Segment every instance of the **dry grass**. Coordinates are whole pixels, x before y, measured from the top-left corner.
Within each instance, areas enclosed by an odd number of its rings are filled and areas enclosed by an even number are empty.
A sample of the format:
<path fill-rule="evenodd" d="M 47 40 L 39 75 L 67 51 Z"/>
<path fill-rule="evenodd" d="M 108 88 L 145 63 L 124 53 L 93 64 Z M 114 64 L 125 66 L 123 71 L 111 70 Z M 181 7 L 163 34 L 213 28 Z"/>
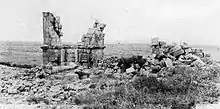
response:
<path fill-rule="evenodd" d="M 163 75 L 159 80 L 153 77 L 148 77 L 144 76 L 133 78 L 133 80 L 129 80 L 124 78 L 120 78 L 108 77 L 104 75 L 99 76 L 99 78 L 94 78 L 92 81 L 93 84 L 97 84 L 95 88 L 91 88 L 83 93 L 78 94 L 72 102 L 72 104 L 83 105 L 87 105 L 88 108 L 97 108 L 104 109 L 102 108 L 119 109 L 136 109 L 145 108 L 149 109 L 168 108 L 171 104 L 175 100 L 181 103 L 187 103 L 192 100 L 196 100 L 198 103 L 203 102 L 207 102 L 212 103 L 216 101 L 219 94 L 219 90 L 216 85 L 219 81 L 220 67 L 213 64 L 205 66 L 207 68 L 189 67 L 181 66 L 170 69 L 166 69 L 159 73 Z M 0 57 L 1 61 L 8 62 L 6 61 L 13 62 L 20 64 L 38 64 L 38 65 L 42 63 L 42 56 L 40 46 L 40 44 L 33 44 L 25 45 L 6 43 L 8 44 L 1 44 L 1 48 Z M 105 52 L 106 56 L 127 56 L 135 54 L 145 54 L 149 53 L 149 47 L 146 43 L 146 45 L 107 45 Z"/>
<path fill-rule="evenodd" d="M 90 90 L 85 93 L 78 96 L 75 100 L 79 106 L 86 103 L 87 107 L 99 109 L 135 109 L 146 108 L 155 109 L 160 108 L 164 109 L 170 107 L 173 101 L 177 101 L 180 103 L 184 103 L 186 104 L 194 100 L 198 103 L 207 102 L 211 103 L 216 102 L 220 94 L 218 87 L 213 83 L 217 82 L 216 79 L 219 78 L 220 69 L 216 67 L 210 66 L 203 69 L 195 67 L 191 67 L 179 66 L 168 71 L 173 73 L 171 74 L 173 75 L 165 76 L 158 80 L 157 78 L 144 76 L 134 78 L 132 81 L 123 81 L 111 79 L 100 79 L 99 83 L 105 84 L 106 83 L 113 83 L 110 85 L 106 85 L 107 87 L 103 89 L 98 89 Z M 124 83 L 119 85 L 118 83 Z"/>

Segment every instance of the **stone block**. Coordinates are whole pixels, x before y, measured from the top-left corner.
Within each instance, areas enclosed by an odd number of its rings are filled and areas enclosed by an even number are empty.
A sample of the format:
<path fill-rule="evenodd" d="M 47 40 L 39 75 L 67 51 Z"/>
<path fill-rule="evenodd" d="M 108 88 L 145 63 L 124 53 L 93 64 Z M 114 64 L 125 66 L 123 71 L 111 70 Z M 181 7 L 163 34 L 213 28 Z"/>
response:
<path fill-rule="evenodd" d="M 104 73 L 104 70 L 97 70 L 93 73 L 96 75 L 99 75 Z"/>
<path fill-rule="evenodd" d="M 128 68 L 127 70 L 126 68 L 126 73 L 135 73 L 137 71 L 133 68 Z"/>
<path fill-rule="evenodd" d="M 84 68 L 83 73 L 87 74 L 91 74 L 92 70 L 91 72 L 91 69 L 85 69 Z"/>
<path fill-rule="evenodd" d="M 66 50 L 67 54 L 74 54 L 75 53 L 75 49 L 68 49 Z"/>
<path fill-rule="evenodd" d="M 140 74 L 143 75 L 144 75 L 148 77 L 150 72 L 149 71 L 145 71 Z"/>
<path fill-rule="evenodd" d="M 173 53 L 174 58 L 175 57 L 181 55 L 184 53 L 184 50 L 180 49 L 178 50 Z"/>
<path fill-rule="evenodd" d="M 110 68 L 109 68 L 105 69 L 105 70 L 104 74 L 107 75 L 112 75 L 114 72 L 114 70 Z"/>
<path fill-rule="evenodd" d="M 206 65 L 201 59 L 197 59 L 197 60 L 191 63 L 191 65 L 195 66 L 202 67 Z"/>
<path fill-rule="evenodd" d="M 79 80 L 79 76 L 77 74 L 73 73 L 69 73 L 65 75 L 65 81 L 74 81 L 72 82 L 77 81 Z"/>
<path fill-rule="evenodd" d="M 11 94 L 17 94 L 18 92 L 19 91 L 15 88 L 13 87 L 9 87 L 11 88 L 8 88 L 8 93 Z"/>
<path fill-rule="evenodd" d="M 151 45 L 158 45 L 159 43 L 159 37 L 152 37 L 151 41 Z"/>
<path fill-rule="evenodd" d="M 170 53 L 173 53 L 182 49 L 180 45 L 178 45 L 174 46 L 174 47 L 170 49 Z"/>
<path fill-rule="evenodd" d="M 90 35 L 94 34 L 95 30 L 94 28 L 89 28 L 87 34 L 91 34 Z"/>
<path fill-rule="evenodd" d="M 89 78 L 85 79 L 81 80 L 81 81 L 83 85 L 87 85 L 91 83 L 91 80 L 92 79 Z"/>
<path fill-rule="evenodd" d="M 172 67 L 173 65 L 173 63 L 171 59 L 167 58 L 163 61 L 165 61 L 166 67 Z"/>
<path fill-rule="evenodd" d="M 114 72 L 113 77 L 118 79 L 121 78 L 121 74 L 119 73 L 115 73 Z"/>

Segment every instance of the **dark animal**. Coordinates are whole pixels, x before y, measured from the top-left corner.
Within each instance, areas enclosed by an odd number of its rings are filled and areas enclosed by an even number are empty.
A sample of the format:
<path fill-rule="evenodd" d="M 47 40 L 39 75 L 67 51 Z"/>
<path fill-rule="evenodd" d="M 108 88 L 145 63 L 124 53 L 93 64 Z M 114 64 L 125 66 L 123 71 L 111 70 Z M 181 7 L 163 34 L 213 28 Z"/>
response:
<path fill-rule="evenodd" d="M 138 69 L 139 72 L 141 69 L 141 67 L 142 69 L 145 63 L 146 63 L 146 59 L 142 58 L 144 57 L 142 56 L 137 55 L 139 56 L 134 56 L 127 58 L 122 57 L 119 59 L 118 60 L 118 64 L 117 65 L 121 70 L 121 72 L 125 72 L 126 70 L 127 69 L 131 67 L 133 64 L 135 69 Z"/>

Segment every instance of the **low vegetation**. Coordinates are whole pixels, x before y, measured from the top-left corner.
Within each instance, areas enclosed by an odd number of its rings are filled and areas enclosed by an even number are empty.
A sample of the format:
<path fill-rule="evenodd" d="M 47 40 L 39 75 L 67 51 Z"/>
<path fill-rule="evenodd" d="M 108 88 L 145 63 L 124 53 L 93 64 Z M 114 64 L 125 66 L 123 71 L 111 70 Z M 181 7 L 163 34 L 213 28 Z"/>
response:
<path fill-rule="evenodd" d="M 206 102 L 211 103 L 217 102 L 217 100 L 220 94 L 219 89 L 216 85 L 219 81 L 220 68 L 217 66 L 212 64 L 207 66 L 203 68 L 183 66 L 179 66 L 161 71 L 160 74 L 164 74 L 159 78 L 152 76 L 136 76 L 131 80 L 123 80 L 111 78 L 106 79 L 106 78 L 99 79 L 99 84 L 105 84 L 106 88 L 102 89 L 97 89 L 89 90 L 85 93 L 81 94 L 74 100 L 77 105 L 86 105 L 87 108 L 114 109 L 135 109 L 146 108 L 155 109 L 160 108 L 165 109 L 170 107 L 173 102 L 179 102 L 177 103 L 187 104 L 194 101 L 197 103 L 202 103 Z"/>

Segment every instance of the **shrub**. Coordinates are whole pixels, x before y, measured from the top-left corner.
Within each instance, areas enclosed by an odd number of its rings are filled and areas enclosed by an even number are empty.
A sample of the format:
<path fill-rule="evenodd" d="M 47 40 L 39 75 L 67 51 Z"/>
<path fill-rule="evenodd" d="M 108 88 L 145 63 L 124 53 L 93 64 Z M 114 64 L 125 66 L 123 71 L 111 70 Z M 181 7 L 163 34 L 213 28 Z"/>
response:
<path fill-rule="evenodd" d="M 171 69 L 167 70 L 161 73 L 168 73 L 170 74 L 159 78 L 155 77 L 141 76 L 137 77 L 132 80 L 128 81 L 124 80 L 123 84 L 118 85 L 120 80 L 115 80 L 107 78 L 103 79 L 99 79 L 102 84 L 106 83 L 108 88 L 100 89 L 96 89 L 90 90 L 80 98 L 80 103 L 89 105 L 87 107 L 99 109 L 135 109 L 146 108 L 155 109 L 160 108 L 164 109 L 169 107 L 174 101 L 178 101 L 180 103 L 184 103 L 186 104 L 192 101 L 201 102 L 207 102 L 211 103 L 215 102 L 220 94 L 218 87 L 214 84 L 219 76 L 219 71 L 220 71 L 218 67 L 208 66 L 204 68 L 193 67 L 185 66 L 178 66 Z"/>

